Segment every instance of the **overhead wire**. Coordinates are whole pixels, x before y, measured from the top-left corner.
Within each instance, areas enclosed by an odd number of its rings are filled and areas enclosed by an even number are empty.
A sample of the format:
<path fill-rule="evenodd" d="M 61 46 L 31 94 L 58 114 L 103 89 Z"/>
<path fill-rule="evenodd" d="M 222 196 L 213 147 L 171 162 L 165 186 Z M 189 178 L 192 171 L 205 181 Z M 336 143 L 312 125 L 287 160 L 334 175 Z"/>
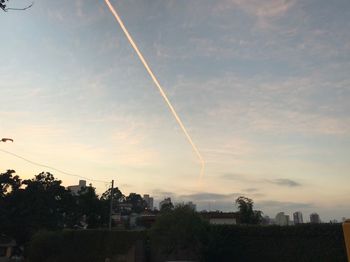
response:
<path fill-rule="evenodd" d="M 39 163 L 28 159 L 15 153 L 2 149 L 0 149 L 0 151 L 9 155 L 11 155 L 24 161 L 33 165 L 38 166 L 52 170 L 60 173 L 65 175 L 79 178 L 84 179 L 88 181 L 102 183 L 106 184 L 111 182 L 101 180 L 93 179 L 79 175 L 66 172 L 51 166 Z"/>

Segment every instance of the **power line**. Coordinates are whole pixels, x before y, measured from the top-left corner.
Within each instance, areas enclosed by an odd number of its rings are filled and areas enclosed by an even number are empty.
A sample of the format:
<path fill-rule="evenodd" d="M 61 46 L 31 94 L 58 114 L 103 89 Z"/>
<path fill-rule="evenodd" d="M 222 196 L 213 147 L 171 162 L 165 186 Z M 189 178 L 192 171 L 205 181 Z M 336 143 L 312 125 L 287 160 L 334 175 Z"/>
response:
<path fill-rule="evenodd" d="M 100 180 L 92 179 L 79 175 L 66 172 L 51 166 L 46 165 L 36 162 L 33 161 L 19 155 L 8 151 L 6 150 L 0 149 L 1 152 L 8 154 L 25 161 L 33 165 L 42 167 L 50 169 L 65 175 L 75 177 L 81 178 L 89 181 L 101 183 L 109 183 L 111 182 Z"/>

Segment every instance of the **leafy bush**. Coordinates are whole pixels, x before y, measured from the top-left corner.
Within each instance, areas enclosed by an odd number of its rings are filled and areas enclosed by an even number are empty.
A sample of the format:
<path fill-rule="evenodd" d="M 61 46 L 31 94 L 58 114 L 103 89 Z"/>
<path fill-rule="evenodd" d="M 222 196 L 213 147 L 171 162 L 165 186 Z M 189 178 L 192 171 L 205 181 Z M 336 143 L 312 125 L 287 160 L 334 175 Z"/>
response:
<path fill-rule="evenodd" d="M 207 223 L 203 220 L 199 214 L 194 211 L 191 207 L 184 205 L 177 205 L 174 210 L 169 209 L 164 211 L 157 219 L 150 232 L 151 246 L 153 250 L 152 254 L 155 261 L 173 260 L 180 259 L 196 259 L 200 258 L 202 246 L 204 242 L 207 230 Z"/>
<path fill-rule="evenodd" d="M 104 262 L 106 257 L 113 257 L 119 254 L 125 254 L 136 241 L 145 241 L 146 236 L 145 232 L 118 231 L 96 230 L 75 231 L 69 230 L 70 231 L 52 232 L 38 232 L 33 238 L 28 248 L 27 257 L 30 262 L 54 262 L 63 261 L 68 262 L 72 261 L 97 262 Z"/>
<path fill-rule="evenodd" d="M 272 226 L 210 226 L 209 237 L 203 256 L 205 261 L 296 261 L 300 262 L 307 261 L 342 261 L 346 262 L 346 256 L 345 245 L 341 225 L 319 224 L 317 225 L 308 224 L 288 227 Z"/>
<path fill-rule="evenodd" d="M 80 231 L 40 232 L 34 236 L 27 250 L 28 262 L 57 262 L 66 261 L 103 262 L 106 257 L 114 257 L 118 254 L 124 254 L 137 242 L 142 242 L 143 246 L 151 248 L 151 261 L 163 261 L 173 259 L 190 259 L 194 260 L 223 262 L 230 261 L 282 261 L 286 262 L 293 261 L 303 262 L 310 261 L 328 261 L 346 262 L 346 251 L 342 228 L 340 224 L 309 224 L 285 227 L 273 226 L 215 226 L 206 224 L 194 211 L 184 207 L 180 207 L 162 214 L 149 232 L 92 230 Z"/>

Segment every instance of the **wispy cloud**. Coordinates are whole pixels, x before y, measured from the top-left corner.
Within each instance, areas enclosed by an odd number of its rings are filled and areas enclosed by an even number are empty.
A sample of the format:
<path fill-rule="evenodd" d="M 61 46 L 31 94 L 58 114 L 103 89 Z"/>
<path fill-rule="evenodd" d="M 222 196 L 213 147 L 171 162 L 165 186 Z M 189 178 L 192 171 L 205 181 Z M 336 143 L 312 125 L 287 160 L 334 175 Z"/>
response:
<path fill-rule="evenodd" d="M 265 180 L 269 183 L 270 183 L 281 186 L 294 187 L 298 187 L 302 185 L 300 183 L 290 179 L 274 179 L 272 180 Z"/>
<path fill-rule="evenodd" d="M 240 195 L 240 193 L 220 194 L 216 193 L 193 193 L 195 194 L 181 195 L 179 197 L 180 199 L 184 199 L 191 200 L 198 202 L 201 202 L 206 201 L 204 202 L 211 201 L 221 201 L 225 200 L 234 201 L 234 199 Z"/>
<path fill-rule="evenodd" d="M 295 202 L 281 201 L 269 200 L 265 200 L 263 201 L 257 201 L 256 204 L 258 207 L 264 210 L 265 209 L 276 209 L 281 211 L 289 209 L 294 210 L 309 208 L 311 208 L 315 206 L 313 203 L 308 203 L 310 202 L 305 203 L 301 202 Z"/>
<path fill-rule="evenodd" d="M 255 192 L 260 190 L 257 188 L 246 188 L 248 189 L 244 189 L 244 191 L 249 192 Z"/>
<path fill-rule="evenodd" d="M 258 17 L 273 17 L 280 16 L 284 14 L 294 5 L 296 1 L 294 0 L 262 0 L 264 1 L 258 0 L 227 0 L 226 3 L 227 5 L 232 4 L 239 7 L 240 8 L 246 12 L 252 15 L 254 15 Z"/>
<path fill-rule="evenodd" d="M 296 0 L 263 0 L 265 1 L 257 0 L 225 0 L 218 3 L 216 8 L 219 12 L 223 12 L 237 8 L 256 19 L 256 25 L 261 28 L 268 29 L 272 27 L 271 21 L 276 18 L 279 18 L 286 14 L 294 5 L 295 7 Z"/>
<path fill-rule="evenodd" d="M 291 179 L 286 178 L 268 179 L 258 179 L 251 176 L 236 174 L 231 173 L 227 173 L 222 175 L 219 177 L 225 180 L 233 180 L 250 183 L 260 183 L 265 182 L 281 186 L 294 187 L 302 186 L 301 185 L 301 183 Z M 256 188 L 248 188 L 244 190 L 247 192 L 255 192 L 259 190 Z"/>

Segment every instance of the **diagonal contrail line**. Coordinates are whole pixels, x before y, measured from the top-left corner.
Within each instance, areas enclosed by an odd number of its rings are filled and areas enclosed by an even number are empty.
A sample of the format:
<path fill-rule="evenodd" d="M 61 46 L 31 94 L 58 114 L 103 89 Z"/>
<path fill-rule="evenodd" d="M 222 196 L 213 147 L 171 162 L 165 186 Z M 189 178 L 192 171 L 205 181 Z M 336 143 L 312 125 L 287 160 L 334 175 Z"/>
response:
<path fill-rule="evenodd" d="M 200 152 L 190 136 L 181 120 L 176 111 L 172 105 L 163 89 L 159 83 L 156 77 L 149 66 L 142 54 L 139 50 L 136 44 L 126 28 L 123 22 L 115 9 L 112 5 L 109 0 L 105 0 L 105 1 L 111 12 L 119 24 L 127 38 L 129 42 L 134 49 L 142 63 L 152 79 L 154 83 L 157 87 L 161 95 L 164 99 L 173 115 L 181 128 L 197 156 L 200 162 L 201 168 L 201 177 L 203 176 L 205 163 L 203 158 Z"/>

